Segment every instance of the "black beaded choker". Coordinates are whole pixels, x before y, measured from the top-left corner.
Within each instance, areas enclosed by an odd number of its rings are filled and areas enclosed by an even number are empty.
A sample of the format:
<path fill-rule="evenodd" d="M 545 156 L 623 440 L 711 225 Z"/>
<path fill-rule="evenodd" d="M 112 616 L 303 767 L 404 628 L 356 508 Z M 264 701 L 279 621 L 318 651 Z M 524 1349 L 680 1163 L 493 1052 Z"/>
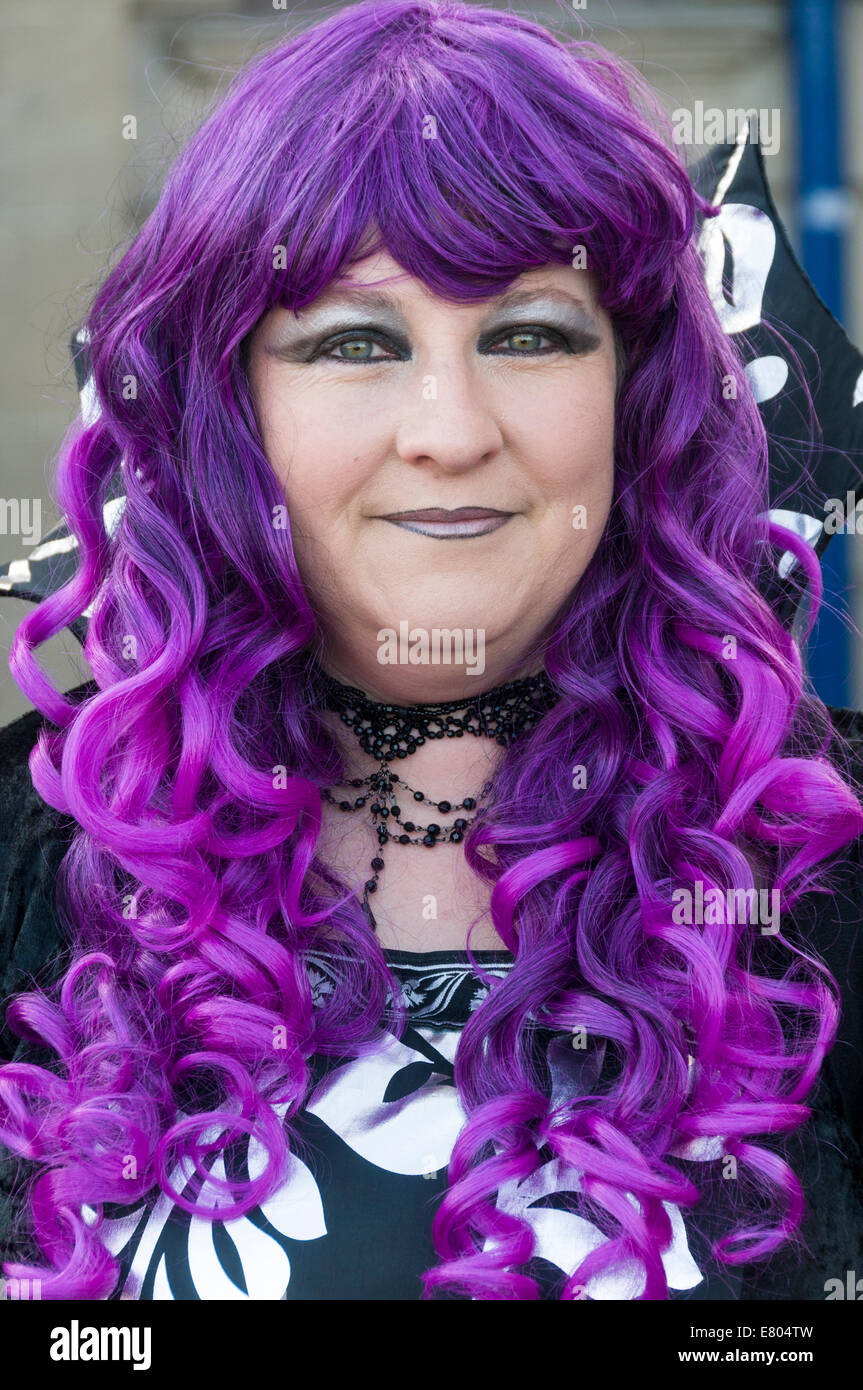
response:
<path fill-rule="evenodd" d="M 401 818 L 397 787 L 410 794 L 414 801 L 436 809 L 444 816 L 458 811 L 476 811 L 493 787 L 488 781 L 476 798 L 469 796 L 455 804 L 447 800 L 435 801 L 407 784 L 390 769 L 389 764 L 396 759 L 404 759 L 431 739 L 463 737 L 465 733 L 492 738 L 505 747 L 530 729 L 560 698 L 545 672 L 515 680 L 470 697 L 431 704 L 397 705 L 373 701 L 357 688 L 345 686 L 324 672 L 319 672 L 324 706 L 337 713 L 355 735 L 364 751 L 377 759 L 381 766 L 368 777 L 351 779 L 338 787 L 366 790 L 352 800 L 336 798 L 329 787 L 322 792 L 325 798 L 345 812 L 362 811 L 371 800 L 369 811 L 378 840 L 378 853 L 370 862 L 375 875 L 364 884 L 363 907 L 373 930 L 377 925 L 367 899 L 377 889 L 379 876 L 384 867 L 382 851 L 388 841 L 401 844 L 422 844 L 431 848 L 442 842 L 459 843 L 476 816 L 455 818 L 450 826 L 433 823 L 423 826 Z"/>

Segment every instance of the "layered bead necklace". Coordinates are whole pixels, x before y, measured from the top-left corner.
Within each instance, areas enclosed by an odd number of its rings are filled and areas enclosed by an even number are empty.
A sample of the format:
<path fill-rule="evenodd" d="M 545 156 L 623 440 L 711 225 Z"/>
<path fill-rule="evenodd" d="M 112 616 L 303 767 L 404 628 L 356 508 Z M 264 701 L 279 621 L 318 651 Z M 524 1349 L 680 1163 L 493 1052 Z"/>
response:
<path fill-rule="evenodd" d="M 353 732 L 364 751 L 378 760 L 379 768 L 367 777 L 357 777 L 323 790 L 324 798 L 345 813 L 368 811 L 378 842 L 378 851 L 370 862 L 374 875 L 364 883 L 362 905 L 373 930 L 377 926 L 368 898 L 377 890 L 379 875 L 385 866 L 382 854 L 387 843 L 420 844 L 433 849 L 438 843 L 460 843 L 493 788 L 487 781 L 479 793 L 454 803 L 447 799 L 435 800 L 404 782 L 389 764 L 408 757 L 429 740 L 471 735 L 489 737 L 505 747 L 530 729 L 560 699 L 545 672 L 500 685 L 477 696 L 436 703 L 404 706 L 373 701 L 357 688 L 346 686 L 320 671 L 324 707 L 340 714 L 342 722 Z M 450 825 L 431 822 L 422 826 L 406 815 L 398 801 L 403 792 L 418 808 L 431 807 L 443 817 L 455 816 Z M 354 797 L 334 795 L 334 789 L 352 790 Z"/>

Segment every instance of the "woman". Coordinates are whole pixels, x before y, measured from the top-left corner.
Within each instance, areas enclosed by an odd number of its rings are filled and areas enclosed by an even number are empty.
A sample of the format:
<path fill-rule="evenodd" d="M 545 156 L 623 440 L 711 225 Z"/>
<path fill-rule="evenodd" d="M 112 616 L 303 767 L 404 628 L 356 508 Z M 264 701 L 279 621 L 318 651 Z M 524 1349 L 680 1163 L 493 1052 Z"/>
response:
<path fill-rule="evenodd" d="M 706 293 L 693 237 L 699 200 L 642 79 L 593 43 L 568 42 L 513 14 L 426 0 L 375 0 L 342 10 L 250 63 L 174 165 L 154 213 L 97 292 L 87 322 L 99 417 L 72 430 L 61 451 L 56 492 L 83 554 L 77 578 L 23 623 L 9 660 L 14 678 L 46 719 L 25 777 L 74 832 L 60 865 L 38 854 L 39 891 L 64 921 L 51 980 L 11 1001 L 8 1024 L 31 1045 L 1 1071 L 4 1143 L 23 1161 L 11 1181 L 7 1276 L 40 1278 L 42 1298 L 506 1298 L 818 1297 L 831 1271 L 811 1246 L 829 1218 L 844 1234 L 828 1258 L 854 1258 L 863 1224 L 852 1072 L 844 991 L 859 911 L 848 912 L 860 852 L 859 721 L 831 716 L 804 687 L 799 652 L 758 589 L 790 548 L 815 582 L 806 545 L 765 521 L 766 443 L 756 404 Z M 92 607 L 85 650 L 95 678 L 68 701 L 49 686 L 31 649 Z M 109 540 L 101 509 L 122 459 L 127 503 Z"/>

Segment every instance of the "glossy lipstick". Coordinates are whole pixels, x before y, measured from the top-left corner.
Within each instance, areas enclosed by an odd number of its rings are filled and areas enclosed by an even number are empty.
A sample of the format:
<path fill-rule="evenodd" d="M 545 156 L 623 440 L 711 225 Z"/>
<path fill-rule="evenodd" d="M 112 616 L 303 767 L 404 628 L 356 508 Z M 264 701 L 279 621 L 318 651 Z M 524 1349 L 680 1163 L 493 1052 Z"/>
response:
<path fill-rule="evenodd" d="M 455 509 L 429 508 L 383 515 L 380 519 L 422 535 L 443 539 L 461 539 L 484 535 L 499 529 L 510 519 L 513 513 L 483 507 L 464 507 Z"/>

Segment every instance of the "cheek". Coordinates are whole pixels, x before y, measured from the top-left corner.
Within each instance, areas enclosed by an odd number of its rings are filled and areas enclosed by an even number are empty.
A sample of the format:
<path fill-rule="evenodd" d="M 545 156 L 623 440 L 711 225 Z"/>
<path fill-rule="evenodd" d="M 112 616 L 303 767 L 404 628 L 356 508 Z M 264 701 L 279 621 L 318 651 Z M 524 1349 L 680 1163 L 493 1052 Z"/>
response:
<path fill-rule="evenodd" d="M 594 522 L 605 519 L 596 512 L 607 513 L 613 487 L 614 471 L 614 403 L 613 386 L 602 378 L 591 393 L 587 383 L 573 394 L 553 396 L 533 403 L 527 425 L 525 457 L 532 458 L 535 483 L 549 506 L 582 505 L 588 508 L 588 527 L 592 531 Z"/>
<path fill-rule="evenodd" d="M 276 403 L 269 411 L 262 432 L 264 449 L 281 487 L 294 523 L 308 533 L 331 526 L 345 515 L 346 508 L 369 471 L 363 463 L 362 442 L 356 430 L 346 430 L 331 410 L 317 409 L 306 412 L 293 403 L 290 407 Z"/>
<path fill-rule="evenodd" d="M 540 539 L 543 570 L 547 578 L 549 598 L 557 603 L 581 577 L 598 546 L 608 520 L 614 485 L 614 388 L 604 381 L 597 384 L 595 396 L 580 392 L 576 399 L 548 401 L 541 418 L 537 415 L 530 456 L 534 461 L 534 484 L 544 503 Z"/>

